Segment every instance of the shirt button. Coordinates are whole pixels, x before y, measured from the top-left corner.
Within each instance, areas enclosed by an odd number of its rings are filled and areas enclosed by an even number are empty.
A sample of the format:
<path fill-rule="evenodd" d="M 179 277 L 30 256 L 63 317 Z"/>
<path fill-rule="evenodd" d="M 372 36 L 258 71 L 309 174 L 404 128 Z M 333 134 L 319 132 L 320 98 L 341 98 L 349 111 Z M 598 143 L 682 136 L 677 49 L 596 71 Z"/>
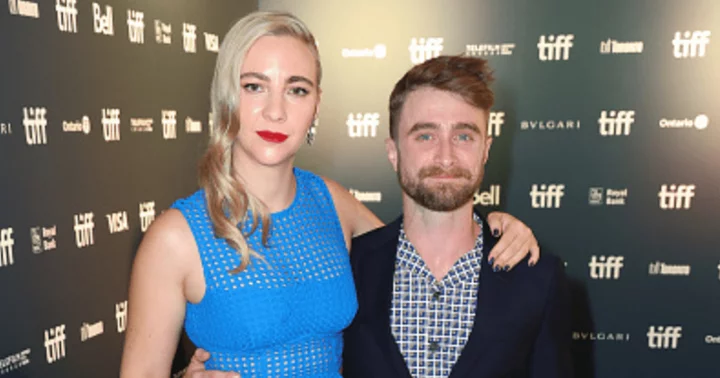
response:
<path fill-rule="evenodd" d="M 439 291 L 435 291 L 432 295 L 432 299 L 436 301 L 438 301 L 440 297 L 441 293 Z"/>
<path fill-rule="evenodd" d="M 439 343 L 436 341 L 431 341 L 429 345 L 429 350 L 432 352 L 437 352 L 440 348 Z"/>

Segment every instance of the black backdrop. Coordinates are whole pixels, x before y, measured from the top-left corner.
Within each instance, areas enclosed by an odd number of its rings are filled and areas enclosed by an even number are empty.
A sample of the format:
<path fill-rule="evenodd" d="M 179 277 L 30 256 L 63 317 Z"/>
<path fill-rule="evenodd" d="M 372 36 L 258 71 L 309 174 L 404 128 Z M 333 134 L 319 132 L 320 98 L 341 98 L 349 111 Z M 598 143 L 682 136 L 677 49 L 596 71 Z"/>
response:
<path fill-rule="evenodd" d="M 720 377 L 714 358 L 720 350 L 720 258 L 716 216 L 720 203 L 720 155 L 717 126 L 720 78 L 716 34 L 720 32 L 720 3 L 711 0 L 511 1 L 329 1 L 125 1 L 11 0 L 0 8 L 0 300 L 0 377 L 116 376 L 120 360 L 130 264 L 144 227 L 174 200 L 196 189 L 196 162 L 207 140 L 209 112 L 208 93 L 216 54 L 207 49 L 204 32 L 222 37 L 234 20 L 257 8 L 291 10 L 308 23 L 318 39 L 325 72 L 323 98 L 316 145 L 301 150 L 297 165 L 331 177 L 350 189 L 386 222 L 400 214 L 400 193 L 384 152 L 383 140 L 387 135 L 387 98 L 394 83 L 411 65 L 437 53 L 487 56 L 496 72 L 496 104 L 492 132 L 496 135 L 479 203 L 511 212 L 532 226 L 545 249 L 563 257 L 574 287 L 574 350 L 578 377 Z M 133 43 L 128 25 L 128 11 L 143 12 L 143 44 Z M 112 7 L 112 36 L 108 34 L 106 5 Z M 195 53 L 188 37 L 195 26 Z M 188 132 L 187 119 L 202 132 Z"/>

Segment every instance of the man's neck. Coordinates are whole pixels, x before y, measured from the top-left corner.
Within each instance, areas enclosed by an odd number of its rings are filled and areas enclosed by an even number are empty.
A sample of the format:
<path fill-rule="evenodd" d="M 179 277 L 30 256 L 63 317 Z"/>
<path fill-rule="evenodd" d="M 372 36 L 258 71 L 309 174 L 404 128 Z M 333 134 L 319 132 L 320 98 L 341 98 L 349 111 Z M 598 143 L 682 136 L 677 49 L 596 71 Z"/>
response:
<path fill-rule="evenodd" d="M 445 212 L 433 211 L 418 205 L 404 193 L 403 198 L 403 228 L 408 239 L 412 244 L 437 280 L 441 280 L 449 271 L 458 259 L 474 248 L 480 228 L 473 218 L 473 205 L 470 201 L 456 210 Z"/>

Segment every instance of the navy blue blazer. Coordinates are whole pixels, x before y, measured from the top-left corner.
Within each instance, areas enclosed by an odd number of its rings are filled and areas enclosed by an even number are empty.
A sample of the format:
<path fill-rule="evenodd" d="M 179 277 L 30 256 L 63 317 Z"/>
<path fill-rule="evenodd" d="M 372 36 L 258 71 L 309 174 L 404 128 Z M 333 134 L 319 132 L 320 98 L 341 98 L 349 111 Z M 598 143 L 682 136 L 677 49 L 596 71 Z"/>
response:
<path fill-rule="evenodd" d="M 548 378 L 560 378 L 573 377 L 570 348 L 571 338 L 569 291 L 562 264 L 559 259 L 543 250 L 541 258 L 535 267 L 528 267 L 526 259 L 509 272 L 493 272 L 486 258 L 497 241 L 490 232 L 487 222 L 483 222 L 484 253 L 478 296 L 475 323 L 462 353 L 451 372 L 450 378 L 476 377 L 481 378 L 513 378 L 517 377 Z M 359 308 L 354 320 L 344 333 L 343 376 L 351 378 L 407 378 L 411 377 L 390 329 L 390 313 L 395 260 L 401 217 L 392 223 L 353 239 L 351 253 L 351 261 L 359 304 Z"/>

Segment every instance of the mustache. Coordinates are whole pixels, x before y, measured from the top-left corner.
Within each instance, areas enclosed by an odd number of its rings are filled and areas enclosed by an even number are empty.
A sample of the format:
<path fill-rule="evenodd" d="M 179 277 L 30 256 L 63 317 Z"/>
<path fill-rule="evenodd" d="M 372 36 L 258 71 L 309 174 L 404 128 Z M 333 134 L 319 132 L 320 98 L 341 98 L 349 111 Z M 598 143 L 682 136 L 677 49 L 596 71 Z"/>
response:
<path fill-rule="evenodd" d="M 439 176 L 450 176 L 456 178 L 464 178 L 469 180 L 472 178 L 471 173 L 467 170 L 459 167 L 455 167 L 450 169 L 445 169 L 439 166 L 431 166 L 429 167 L 424 167 L 418 172 L 418 176 L 420 179 L 428 177 Z"/>

